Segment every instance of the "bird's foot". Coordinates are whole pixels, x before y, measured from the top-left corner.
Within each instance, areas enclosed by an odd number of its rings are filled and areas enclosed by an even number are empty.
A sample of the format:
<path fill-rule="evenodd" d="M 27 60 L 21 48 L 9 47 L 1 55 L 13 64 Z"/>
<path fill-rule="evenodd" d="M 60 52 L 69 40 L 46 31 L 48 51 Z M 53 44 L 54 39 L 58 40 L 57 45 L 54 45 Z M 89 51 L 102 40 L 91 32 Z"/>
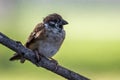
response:
<path fill-rule="evenodd" d="M 51 58 L 50 58 L 53 63 L 55 63 L 55 72 L 58 68 L 57 69 L 58 63 L 55 59 Z"/>
<path fill-rule="evenodd" d="M 39 53 L 37 52 L 39 51 L 35 51 L 35 53 L 37 61 L 38 63 L 41 59 L 41 57 Z"/>
<path fill-rule="evenodd" d="M 52 62 L 56 64 L 57 66 L 58 64 L 58 63 L 55 59 L 51 58 L 50 58 Z"/>

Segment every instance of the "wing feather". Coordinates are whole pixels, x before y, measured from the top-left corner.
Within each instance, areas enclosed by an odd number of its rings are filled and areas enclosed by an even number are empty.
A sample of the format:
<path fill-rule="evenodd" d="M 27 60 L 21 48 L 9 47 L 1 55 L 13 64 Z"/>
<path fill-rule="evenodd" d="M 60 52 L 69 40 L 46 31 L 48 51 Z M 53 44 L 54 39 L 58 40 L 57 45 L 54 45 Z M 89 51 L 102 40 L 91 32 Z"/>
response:
<path fill-rule="evenodd" d="M 25 45 L 27 48 L 34 49 L 36 45 L 37 48 L 37 41 L 44 38 L 44 33 L 45 31 L 43 23 L 39 23 L 39 25 L 38 23 L 33 31 L 30 35 Z"/>

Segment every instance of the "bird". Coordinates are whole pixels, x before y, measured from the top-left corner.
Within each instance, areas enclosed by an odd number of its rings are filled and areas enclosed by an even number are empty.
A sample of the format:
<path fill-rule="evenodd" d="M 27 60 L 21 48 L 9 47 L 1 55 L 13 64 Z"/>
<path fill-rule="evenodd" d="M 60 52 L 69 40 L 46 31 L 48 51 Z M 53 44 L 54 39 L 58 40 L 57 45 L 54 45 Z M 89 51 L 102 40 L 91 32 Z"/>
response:
<path fill-rule="evenodd" d="M 52 13 L 54 14 L 50 14 L 44 18 L 42 22 L 37 24 L 34 29 L 32 33 L 31 31 L 30 37 L 29 35 L 27 42 L 25 43 L 25 47 L 30 49 L 35 53 L 37 61 L 39 61 L 41 56 L 43 56 L 49 59 L 53 59 L 54 60 L 52 57 L 57 53 L 61 46 L 65 38 L 66 34 L 63 26 L 68 24 L 68 22 L 62 18 L 62 16 L 56 13 Z M 21 63 L 24 63 L 26 59 L 21 55 L 19 53 L 15 53 L 10 59 L 10 61 L 19 60 L 20 60 Z"/>

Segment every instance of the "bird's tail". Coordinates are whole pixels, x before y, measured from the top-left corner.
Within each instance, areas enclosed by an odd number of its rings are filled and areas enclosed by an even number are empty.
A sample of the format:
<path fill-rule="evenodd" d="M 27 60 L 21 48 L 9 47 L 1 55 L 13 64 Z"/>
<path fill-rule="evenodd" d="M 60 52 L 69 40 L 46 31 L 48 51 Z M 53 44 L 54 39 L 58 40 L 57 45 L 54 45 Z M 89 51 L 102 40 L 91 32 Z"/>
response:
<path fill-rule="evenodd" d="M 20 60 L 21 63 L 24 63 L 25 62 L 25 58 L 24 58 L 20 55 L 17 53 L 16 53 L 8 60 L 12 61 L 16 60 Z"/>

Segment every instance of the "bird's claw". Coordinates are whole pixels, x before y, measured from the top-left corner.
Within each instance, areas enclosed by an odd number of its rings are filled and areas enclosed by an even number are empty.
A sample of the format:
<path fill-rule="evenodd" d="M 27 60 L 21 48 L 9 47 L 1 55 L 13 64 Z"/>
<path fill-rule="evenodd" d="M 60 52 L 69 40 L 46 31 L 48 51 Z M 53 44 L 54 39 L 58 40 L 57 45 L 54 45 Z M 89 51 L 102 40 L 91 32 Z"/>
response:
<path fill-rule="evenodd" d="M 51 58 L 50 58 L 53 63 L 55 63 L 55 72 L 58 68 L 57 69 L 58 63 L 55 59 Z"/>

